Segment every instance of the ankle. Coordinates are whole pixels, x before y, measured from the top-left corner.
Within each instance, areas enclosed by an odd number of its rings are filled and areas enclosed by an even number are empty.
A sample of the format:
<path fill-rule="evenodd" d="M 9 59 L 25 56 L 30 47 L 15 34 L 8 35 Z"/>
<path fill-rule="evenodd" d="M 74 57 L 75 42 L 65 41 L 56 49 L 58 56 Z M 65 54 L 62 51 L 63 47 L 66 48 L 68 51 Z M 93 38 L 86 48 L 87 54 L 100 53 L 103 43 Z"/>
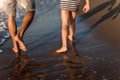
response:
<path fill-rule="evenodd" d="M 68 46 L 64 45 L 60 48 L 65 49 L 67 49 L 67 47 Z"/>
<path fill-rule="evenodd" d="M 65 46 L 63 46 L 59 49 L 66 50 L 67 50 L 67 47 Z"/>

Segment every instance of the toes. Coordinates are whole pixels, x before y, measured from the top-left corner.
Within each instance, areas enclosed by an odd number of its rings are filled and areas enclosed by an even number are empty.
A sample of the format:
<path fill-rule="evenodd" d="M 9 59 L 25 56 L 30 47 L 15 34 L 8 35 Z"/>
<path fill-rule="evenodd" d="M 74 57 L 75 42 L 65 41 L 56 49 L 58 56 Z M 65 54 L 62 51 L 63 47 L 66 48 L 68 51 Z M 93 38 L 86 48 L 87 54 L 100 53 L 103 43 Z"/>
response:
<path fill-rule="evenodd" d="M 20 52 L 16 49 L 12 48 L 12 51 L 16 53 Z"/>

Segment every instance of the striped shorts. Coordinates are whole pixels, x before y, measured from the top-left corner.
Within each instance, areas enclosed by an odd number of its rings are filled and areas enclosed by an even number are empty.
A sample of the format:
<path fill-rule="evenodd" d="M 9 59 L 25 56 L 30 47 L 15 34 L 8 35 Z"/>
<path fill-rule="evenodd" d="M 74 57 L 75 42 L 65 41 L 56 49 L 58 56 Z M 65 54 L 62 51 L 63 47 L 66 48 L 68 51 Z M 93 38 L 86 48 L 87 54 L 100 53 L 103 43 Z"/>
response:
<path fill-rule="evenodd" d="M 60 3 L 60 7 L 63 11 L 64 10 L 77 11 L 79 8 L 80 4 L 80 0 L 61 0 Z"/>

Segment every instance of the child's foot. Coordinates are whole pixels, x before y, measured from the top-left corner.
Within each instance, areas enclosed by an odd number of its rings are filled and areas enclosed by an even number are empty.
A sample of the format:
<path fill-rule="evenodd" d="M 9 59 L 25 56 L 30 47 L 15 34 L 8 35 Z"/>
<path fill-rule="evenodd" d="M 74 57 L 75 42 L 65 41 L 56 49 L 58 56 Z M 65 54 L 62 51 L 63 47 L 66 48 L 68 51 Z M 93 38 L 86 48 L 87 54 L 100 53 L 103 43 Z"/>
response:
<path fill-rule="evenodd" d="M 15 40 L 18 42 L 19 46 L 22 51 L 27 51 L 27 49 L 22 39 L 21 39 L 17 36 L 15 36 Z"/>
<path fill-rule="evenodd" d="M 67 48 L 62 47 L 59 49 L 55 51 L 58 53 L 62 53 L 67 52 Z"/>

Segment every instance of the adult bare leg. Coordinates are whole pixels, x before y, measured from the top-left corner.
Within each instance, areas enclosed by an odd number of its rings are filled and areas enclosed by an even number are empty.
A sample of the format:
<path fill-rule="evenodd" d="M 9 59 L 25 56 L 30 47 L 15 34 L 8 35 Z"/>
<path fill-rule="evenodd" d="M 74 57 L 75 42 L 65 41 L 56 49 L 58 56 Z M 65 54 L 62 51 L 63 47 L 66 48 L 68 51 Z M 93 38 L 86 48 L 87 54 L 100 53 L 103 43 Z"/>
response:
<path fill-rule="evenodd" d="M 35 12 L 36 11 L 28 11 L 24 17 L 22 23 L 21 27 L 20 27 L 19 31 L 15 37 L 15 39 L 19 44 L 21 50 L 23 51 L 27 51 L 27 49 L 24 43 L 23 38 L 25 32 L 31 23 L 33 19 Z"/>
<path fill-rule="evenodd" d="M 75 28 L 75 24 L 76 14 L 77 16 L 76 12 L 72 11 L 70 14 L 70 15 L 69 19 L 70 17 L 69 22 L 70 25 L 68 38 L 70 41 L 73 41 L 75 30 L 76 26 Z"/>
<path fill-rule="evenodd" d="M 69 16 L 69 12 L 71 11 L 65 10 L 61 10 L 61 14 L 62 28 L 62 32 L 61 30 L 62 34 L 61 33 L 62 37 L 62 44 L 61 48 L 56 51 L 58 53 L 59 53 L 67 51 L 67 40 L 68 32 L 68 28 Z"/>
<path fill-rule="evenodd" d="M 16 40 L 15 41 L 15 36 L 17 32 L 16 25 L 16 21 L 15 20 L 16 14 L 14 13 L 12 14 L 8 14 L 8 28 L 13 42 L 13 48 L 12 48 L 15 53 L 19 52 L 18 46 Z"/>

